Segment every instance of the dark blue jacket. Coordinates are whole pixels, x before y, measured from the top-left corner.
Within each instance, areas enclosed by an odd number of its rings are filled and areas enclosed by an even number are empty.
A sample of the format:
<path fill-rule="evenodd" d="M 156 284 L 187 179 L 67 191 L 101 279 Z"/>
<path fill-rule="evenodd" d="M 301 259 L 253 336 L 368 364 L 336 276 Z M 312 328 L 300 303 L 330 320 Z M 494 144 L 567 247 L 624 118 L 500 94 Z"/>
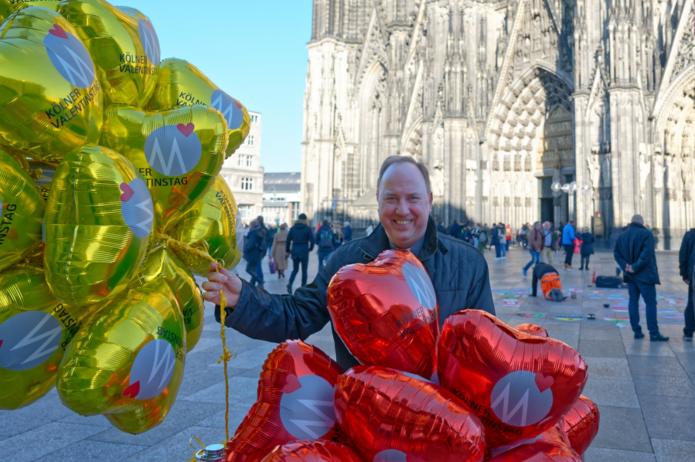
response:
<path fill-rule="evenodd" d="M 681 277 L 685 280 L 690 280 L 693 275 L 693 267 L 695 264 L 695 228 L 691 229 L 684 235 L 679 252 L 679 268 Z"/>
<path fill-rule="evenodd" d="M 330 226 L 331 225 L 321 225 L 315 236 L 315 243 L 318 248 L 318 253 L 325 255 L 329 254 L 336 248 L 338 243 L 335 234 Z M 321 237 L 325 235 L 326 239 L 325 240 Z"/>
<path fill-rule="evenodd" d="M 624 271 L 627 264 L 631 264 L 633 269 L 632 273 L 625 272 L 624 277 L 625 282 L 633 282 L 645 284 L 660 284 L 655 254 L 655 240 L 652 233 L 641 224 L 631 223 L 617 240 L 614 251 L 614 257 L 620 268 Z"/>
<path fill-rule="evenodd" d="M 297 221 L 290 229 L 286 243 L 286 251 L 294 258 L 308 258 L 309 252 L 313 249 L 314 241 L 313 231 L 302 221 Z"/>
<path fill-rule="evenodd" d="M 585 232 L 580 234 L 579 238 L 583 241 L 581 245 L 580 252 L 582 256 L 586 256 L 590 255 L 594 253 L 594 237 L 592 233 L 588 232 Z"/>
<path fill-rule="evenodd" d="M 304 339 L 323 328 L 330 318 L 327 306 L 327 289 L 330 280 L 339 269 L 348 264 L 370 262 L 390 246 L 387 236 L 382 226 L 378 226 L 370 236 L 352 241 L 338 248 L 329 258 L 312 283 L 296 290 L 294 295 L 271 295 L 243 281 L 239 301 L 234 309 L 227 308 L 226 325 L 254 338 L 275 342 L 280 342 L 290 339 Z M 440 324 L 450 315 L 464 308 L 478 308 L 494 314 L 495 310 L 490 287 L 487 263 L 482 255 L 470 245 L 436 232 L 435 224 L 430 219 L 423 245 L 418 256 L 432 280 L 440 309 Z M 345 369 L 358 364 L 333 330 L 337 361 Z M 219 323 L 219 307 L 214 313 Z"/>
<path fill-rule="evenodd" d="M 267 247 L 266 243 L 267 235 L 267 229 L 263 226 L 254 226 L 249 232 L 244 241 L 243 256 L 248 263 L 257 263 L 262 260 L 266 253 Z"/>
<path fill-rule="evenodd" d="M 343 237 L 344 241 L 348 242 L 352 240 L 352 229 L 350 225 L 346 226 L 344 226 L 342 232 L 343 230 Z"/>

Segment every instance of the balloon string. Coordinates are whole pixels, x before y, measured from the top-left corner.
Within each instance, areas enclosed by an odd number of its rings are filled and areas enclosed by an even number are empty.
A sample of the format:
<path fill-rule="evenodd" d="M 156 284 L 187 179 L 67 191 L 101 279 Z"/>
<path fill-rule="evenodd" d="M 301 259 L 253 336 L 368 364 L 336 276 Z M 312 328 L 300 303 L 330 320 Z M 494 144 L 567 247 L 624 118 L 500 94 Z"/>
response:
<path fill-rule="evenodd" d="M 164 241 L 166 246 L 172 249 L 176 253 L 180 253 L 205 260 L 212 264 L 216 260 L 210 256 L 206 249 L 199 249 L 177 240 L 163 233 L 156 233 L 154 238 Z M 207 244 L 204 240 L 202 244 Z"/>
<path fill-rule="evenodd" d="M 222 353 L 220 360 L 223 364 L 224 377 L 225 381 L 225 447 L 230 438 L 229 433 L 229 383 L 228 364 L 231 358 L 231 354 L 227 347 L 225 322 L 226 318 L 226 311 L 227 301 L 223 290 L 219 290 L 220 322 L 220 336 L 222 344 Z M 221 266 L 217 266 L 217 271 L 220 271 Z"/>

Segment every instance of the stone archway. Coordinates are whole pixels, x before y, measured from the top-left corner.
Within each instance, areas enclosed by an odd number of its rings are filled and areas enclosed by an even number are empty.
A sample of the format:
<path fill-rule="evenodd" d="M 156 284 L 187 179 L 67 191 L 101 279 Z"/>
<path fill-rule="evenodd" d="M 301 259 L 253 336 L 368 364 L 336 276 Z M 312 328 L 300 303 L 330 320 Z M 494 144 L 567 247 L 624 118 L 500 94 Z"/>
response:
<path fill-rule="evenodd" d="M 493 113 L 487 134 L 490 183 L 489 194 L 490 200 L 488 221 L 511 223 L 517 226 L 527 222 L 532 223 L 541 218 L 541 208 L 550 206 L 555 215 L 561 205 L 559 196 L 553 197 L 549 190 L 554 177 L 559 177 L 563 182 L 573 177 L 575 171 L 571 91 L 571 84 L 541 65 L 530 69 L 503 91 L 503 95 Z"/>
<path fill-rule="evenodd" d="M 655 152 L 650 168 L 654 176 L 654 216 L 656 227 L 663 231 L 666 248 L 671 246 L 671 240 L 678 241 L 685 231 L 695 226 L 695 206 L 693 202 L 692 184 L 695 177 L 695 67 L 676 81 L 668 93 L 668 97 L 657 118 Z"/>

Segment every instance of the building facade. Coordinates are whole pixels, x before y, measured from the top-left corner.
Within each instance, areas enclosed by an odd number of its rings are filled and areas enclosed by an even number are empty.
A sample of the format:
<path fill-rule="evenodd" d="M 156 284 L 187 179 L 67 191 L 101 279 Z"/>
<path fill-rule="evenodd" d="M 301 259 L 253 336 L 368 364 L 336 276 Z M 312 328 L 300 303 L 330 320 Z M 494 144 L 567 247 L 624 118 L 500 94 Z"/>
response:
<path fill-rule="evenodd" d="M 300 207 L 301 197 L 301 174 L 298 172 L 270 172 L 264 174 L 263 207 L 263 215 L 265 223 L 269 224 L 278 225 L 285 223 L 291 226 L 297 218 L 298 214 L 301 213 Z"/>
<path fill-rule="evenodd" d="M 303 204 L 308 214 L 330 214 L 340 207 L 355 221 L 376 219 L 375 188 L 379 164 L 388 155 L 402 152 L 425 162 L 431 173 L 436 214 L 444 223 L 467 216 L 483 223 L 504 222 L 516 226 L 541 219 L 560 223 L 574 217 L 579 227 L 594 226 L 596 233 L 606 235 L 638 213 L 661 235 L 660 244 L 668 249 L 677 246 L 684 231 L 695 225 L 691 186 L 695 172 L 695 11 L 690 0 L 313 0 L 312 38 L 309 43 L 304 115 L 302 189 Z"/>
<path fill-rule="evenodd" d="M 251 123 L 249 133 L 244 142 L 235 152 L 232 156 L 225 160 L 220 174 L 227 182 L 235 198 L 242 223 L 246 224 L 263 213 L 263 169 L 261 165 L 261 147 L 262 121 L 260 113 L 249 111 Z"/>

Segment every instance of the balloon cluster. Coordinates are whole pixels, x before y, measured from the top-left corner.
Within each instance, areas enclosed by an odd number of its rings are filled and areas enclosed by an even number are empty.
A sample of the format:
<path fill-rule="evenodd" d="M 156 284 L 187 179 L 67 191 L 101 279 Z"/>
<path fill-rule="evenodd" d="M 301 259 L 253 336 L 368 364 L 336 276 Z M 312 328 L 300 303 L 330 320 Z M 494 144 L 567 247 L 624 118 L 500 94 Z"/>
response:
<path fill-rule="evenodd" d="M 598 431 L 599 409 L 589 398 L 580 395 L 587 378 L 587 365 L 576 350 L 549 336 L 543 327 L 527 323 L 514 328 L 482 310 L 466 309 L 447 317 L 440 332 L 435 291 L 424 267 L 410 251 L 386 250 L 371 263 L 350 265 L 339 270 L 329 285 L 328 300 L 333 326 L 345 345 L 361 364 L 341 374 L 340 367 L 317 348 L 295 340 L 280 345 L 268 356 L 259 379 L 258 398 L 227 445 L 226 462 L 267 461 L 415 461 L 579 461 Z"/>
<path fill-rule="evenodd" d="M 175 399 L 183 375 L 185 356 L 196 344 L 202 332 L 203 299 L 192 273 L 205 274 L 212 260 L 230 268 L 238 262 L 236 201 L 219 173 L 224 160 L 240 146 L 251 127 L 248 112 L 237 100 L 226 94 L 190 63 L 179 59 L 160 60 L 159 40 L 149 19 L 136 9 L 113 6 L 103 0 L 21 1 L 0 0 L 0 259 L 0 409 L 15 409 L 38 399 L 55 385 L 64 405 L 83 415 L 103 414 L 117 427 L 132 434 L 148 430 L 163 420 Z"/>

